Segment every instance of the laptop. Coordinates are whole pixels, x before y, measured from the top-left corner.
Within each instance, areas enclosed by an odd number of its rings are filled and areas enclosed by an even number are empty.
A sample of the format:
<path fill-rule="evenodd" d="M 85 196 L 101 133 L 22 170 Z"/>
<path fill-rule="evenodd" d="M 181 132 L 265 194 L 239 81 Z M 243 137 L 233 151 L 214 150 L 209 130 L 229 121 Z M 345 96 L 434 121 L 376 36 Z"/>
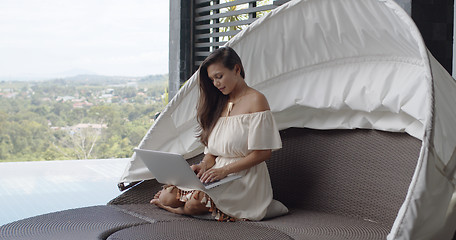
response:
<path fill-rule="evenodd" d="M 194 189 L 203 190 L 211 189 L 225 183 L 232 181 L 241 177 L 238 175 L 230 175 L 220 180 L 209 183 L 202 183 L 185 159 L 184 159 L 182 155 L 173 153 L 141 149 L 135 148 L 136 156 L 142 160 L 149 170 L 157 180 L 159 182 L 163 184 L 167 184 Z"/>

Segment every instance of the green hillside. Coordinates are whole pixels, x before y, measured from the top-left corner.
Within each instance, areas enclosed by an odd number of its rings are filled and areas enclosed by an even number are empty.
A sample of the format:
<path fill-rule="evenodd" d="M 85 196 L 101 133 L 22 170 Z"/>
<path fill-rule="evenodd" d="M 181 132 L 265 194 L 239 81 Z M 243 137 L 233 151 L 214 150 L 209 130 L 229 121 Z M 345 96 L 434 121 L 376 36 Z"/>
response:
<path fill-rule="evenodd" d="M 168 80 L 168 75 L 155 75 L 143 77 L 115 77 L 91 75 L 81 75 L 75 77 L 36 82 L 15 82 L 0 81 L 0 161 L 29 161 L 79 159 L 121 158 L 130 157 L 133 152 L 133 148 L 137 146 L 152 124 L 156 113 L 162 110 L 167 100 L 166 91 Z"/>

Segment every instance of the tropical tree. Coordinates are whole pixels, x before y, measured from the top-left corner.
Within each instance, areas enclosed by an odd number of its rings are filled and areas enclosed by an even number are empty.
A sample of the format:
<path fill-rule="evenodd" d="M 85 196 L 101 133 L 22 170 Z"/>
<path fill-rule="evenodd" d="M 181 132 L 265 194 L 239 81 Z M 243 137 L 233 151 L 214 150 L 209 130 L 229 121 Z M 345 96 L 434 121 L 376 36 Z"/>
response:
<path fill-rule="evenodd" d="M 97 158 L 97 156 L 93 154 L 96 145 L 102 134 L 102 125 L 99 127 L 87 127 L 76 129 L 71 130 L 69 134 L 64 137 L 58 144 L 54 144 L 55 147 L 59 152 L 67 157 L 72 157 L 78 159 L 84 159 Z"/>
<path fill-rule="evenodd" d="M 228 23 L 235 22 L 248 19 L 248 15 L 246 14 L 242 14 L 238 15 L 235 15 L 224 17 L 218 20 L 222 23 Z M 241 30 L 246 27 L 242 25 L 233 25 L 235 26 L 220 27 L 219 30 L 221 32 L 227 32 L 239 30 Z M 245 5 L 236 5 L 221 9 L 221 12 L 234 12 L 243 9 L 247 8 L 246 7 Z M 230 40 L 234 36 L 224 36 L 219 40 L 224 41 Z M 224 2 L 232 2 L 236 0 L 234 0 L 227 0 Z"/>
<path fill-rule="evenodd" d="M 246 20 L 249 18 L 248 14 L 238 14 L 240 15 L 236 15 L 224 17 L 219 19 L 220 22 L 223 23 L 237 22 L 238 21 Z M 234 12 L 239 10 L 248 8 L 248 4 L 243 4 L 239 5 L 236 5 L 221 9 L 221 12 Z M 233 25 L 235 26 L 220 27 L 219 30 L 221 32 L 227 32 L 232 31 L 241 30 L 247 27 L 247 25 Z M 256 5 L 259 6 L 269 5 L 272 4 L 273 0 L 263 0 L 261 1 L 256 1 Z M 261 17 L 266 13 L 270 11 L 271 10 L 269 10 L 265 11 L 257 12 L 255 17 L 257 18 Z M 235 35 L 230 35 L 232 36 L 224 36 L 219 39 L 222 41 L 227 41 L 231 39 Z M 222 2 L 219 3 L 230 2 L 234 2 L 237 0 L 226 0 Z"/>
<path fill-rule="evenodd" d="M 269 5 L 273 4 L 273 0 L 263 0 L 261 1 L 257 1 L 257 6 L 260 6 Z M 256 18 L 259 18 L 263 16 L 267 13 L 271 11 L 272 10 L 267 10 L 265 11 L 261 11 L 256 13 Z"/>

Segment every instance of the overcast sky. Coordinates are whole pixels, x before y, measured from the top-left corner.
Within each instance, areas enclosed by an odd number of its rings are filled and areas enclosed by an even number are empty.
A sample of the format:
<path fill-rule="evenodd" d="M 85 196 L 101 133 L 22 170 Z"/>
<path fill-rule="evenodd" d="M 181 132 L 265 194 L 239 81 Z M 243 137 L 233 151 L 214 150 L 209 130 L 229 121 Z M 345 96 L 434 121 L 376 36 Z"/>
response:
<path fill-rule="evenodd" d="M 168 58 L 169 0 L 0 0 L 0 78 L 49 77 L 87 73 L 106 75 L 141 76 L 152 74 L 163 74 L 168 72 Z"/>

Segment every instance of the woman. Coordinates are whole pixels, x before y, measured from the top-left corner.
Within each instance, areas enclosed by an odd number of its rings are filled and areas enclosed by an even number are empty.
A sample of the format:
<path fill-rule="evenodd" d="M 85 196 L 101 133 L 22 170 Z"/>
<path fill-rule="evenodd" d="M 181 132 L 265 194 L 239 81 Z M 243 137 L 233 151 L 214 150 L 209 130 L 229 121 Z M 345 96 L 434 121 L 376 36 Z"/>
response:
<path fill-rule="evenodd" d="M 246 220 L 260 220 L 265 216 L 267 208 L 272 200 L 272 190 L 269 175 L 265 161 L 271 156 L 271 150 L 281 148 L 281 140 L 267 100 L 263 94 L 248 86 L 244 80 L 245 75 L 242 63 L 239 57 L 233 49 L 228 47 L 224 47 L 216 50 L 209 55 L 201 65 L 199 69 L 199 76 L 200 96 L 197 108 L 197 118 L 200 127 L 198 136 L 201 142 L 206 146 L 204 159 L 198 164 L 191 166 L 202 182 L 212 182 L 223 178 L 230 174 L 239 174 L 241 178 L 203 192 L 196 190 L 172 186 L 165 186 L 163 190 L 157 193 L 151 203 L 174 213 L 190 215 L 198 215 L 212 212 L 216 219 L 221 221 Z"/>

